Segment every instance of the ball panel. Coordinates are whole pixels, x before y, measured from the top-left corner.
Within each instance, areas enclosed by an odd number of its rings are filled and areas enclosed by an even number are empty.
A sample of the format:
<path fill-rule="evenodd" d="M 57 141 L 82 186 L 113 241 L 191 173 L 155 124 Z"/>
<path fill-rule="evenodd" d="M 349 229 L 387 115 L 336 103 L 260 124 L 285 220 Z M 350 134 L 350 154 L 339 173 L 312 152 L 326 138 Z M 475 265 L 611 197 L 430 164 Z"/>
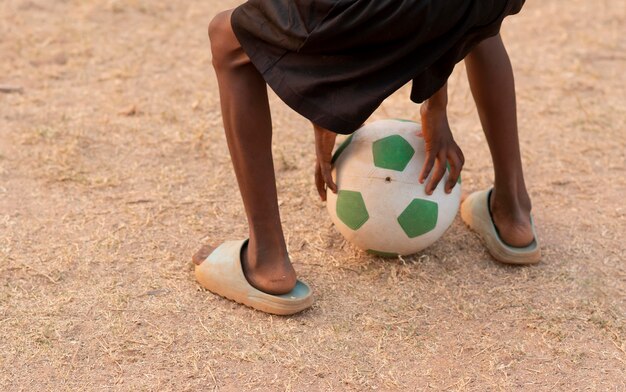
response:
<path fill-rule="evenodd" d="M 335 163 L 336 161 L 339 157 L 345 150 L 350 144 L 355 134 L 351 134 L 350 136 L 341 143 L 334 153 L 331 160 L 331 163 Z"/>
<path fill-rule="evenodd" d="M 394 181 L 400 181 L 410 183 L 415 183 L 421 171 L 424 161 L 425 153 L 423 139 L 417 136 L 417 133 L 420 129 L 418 124 L 410 123 L 402 123 L 395 121 L 393 123 L 405 126 L 401 128 L 394 128 L 393 133 L 400 136 L 409 143 L 414 152 L 412 157 L 405 168 L 401 171 L 391 170 L 373 166 L 374 175 L 384 178 L 389 177 Z"/>
<path fill-rule="evenodd" d="M 409 238 L 414 238 L 429 232 L 436 227 L 438 219 L 438 204 L 428 200 L 418 199 L 414 199 L 400 215 L 397 219 L 400 225 Z"/>
<path fill-rule="evenodd" d="M 409 163 L 415 152 L 413 148 L 406 139 L 399 135 L 392 135 L 376 141 L 372 145 L 373 158 L 375 167 L 399 171 L 403 171 Z"/>
<path fill-rule="evenodd" d="M 407 131 L 410 134 L 417 134 L 421 129 L 420 124 L 409 122 L 403 122 L 395 120 L 380 120 L 367 124 L 355 132 L 355 140 L 359 140 L 365 142 L 372 143 L 378 140 L 394 134 L 404 135 Z"/>
<path fill-rule="evenodd" d="M 357 230 L 366 223 L 369 218 L 369 215 L 361 193 L 356 191 L 340 190 L 337 196 L 336 209 L 337 217 L 347 226 L 353 230 Z"/>
<path fill-rule="evenodd" d="M 371 151 L 371 146 L 369 142 L 365 141 L 357 134 L 354 134 L 350 141 L 336 158 L 333 167 L 333 174 L 338 185 L 342 180 L 343 177 L 358 177 L 367 176 L 376 167 L 374 167 L 370 151 Z"/>

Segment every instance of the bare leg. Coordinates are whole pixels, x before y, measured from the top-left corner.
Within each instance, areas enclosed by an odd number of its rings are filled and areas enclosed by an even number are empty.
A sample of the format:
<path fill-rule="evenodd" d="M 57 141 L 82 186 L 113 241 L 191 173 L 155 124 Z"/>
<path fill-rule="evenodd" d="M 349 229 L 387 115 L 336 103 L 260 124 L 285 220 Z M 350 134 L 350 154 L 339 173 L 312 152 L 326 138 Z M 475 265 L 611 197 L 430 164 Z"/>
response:
<path fill-rule="evenodd" d="M 509 58 L 499 34 L 482 42 L 466 57 L 465 62 L 471 89 L 491 153 L 495 175 L 495 182 L 491 200 L 491 208 L 494 221 L 502 239 L 511 246 L 522 247 L 532 242 L 533 238 L 530 222 L 531 203 L 525 185 L 518 137 L 515 90 L 513 72 Z"/>
<path fill-rule="evenodd" d="M 292 290 L 296 282 L 296 275 L 288 256 L 280 220 L 275 177 L 271 150 L 272 136 L 272 126 L 266 84 L 264 80 L 242 49 L 232 30 L 230 22 L 231 10 L 216 16 L 209 26 L 209 32 L 213 57 L 213 63 L 218 81 L 224 126 L 231 157 L 248 220 L 250 240 L 246 251 L 242 252 L 242 263 L 245 275 L 252 285 L 262 291 L 273 294 L 283 294 Z M 196 264 L 201 263 L 211 251 L 211 247 L 203 247 L 192 257 Z"/>

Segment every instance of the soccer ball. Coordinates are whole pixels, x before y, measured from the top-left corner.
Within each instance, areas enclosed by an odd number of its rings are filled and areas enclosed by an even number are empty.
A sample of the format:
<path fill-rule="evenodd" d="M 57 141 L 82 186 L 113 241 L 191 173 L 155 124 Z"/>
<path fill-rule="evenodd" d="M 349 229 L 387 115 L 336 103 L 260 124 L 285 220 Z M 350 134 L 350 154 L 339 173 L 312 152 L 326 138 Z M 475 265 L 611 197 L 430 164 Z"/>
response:
<path fill-rule="evenodd" d="M 338 193 L 327 192 L 327 208 L 334 224 L 346 239 L 357 247 L 375 255 L 391 257 L 419 252 L 439 239 L 451 224 L 459 208 L 461 191 L 460 179 L 449 195 L 445 193 L 444 186 L 449 174 L 449 167 L 432 195 L 428 196 L 424 191 L 428 180 L 422 185 L 418 180 L 425 158 L 425 147 L 420 124 L 411 121 L 401 120 L 381 120 L 365 125 L 349 137 L 338 147 L 333 156 L 333 176 L 338 187 Z"/>

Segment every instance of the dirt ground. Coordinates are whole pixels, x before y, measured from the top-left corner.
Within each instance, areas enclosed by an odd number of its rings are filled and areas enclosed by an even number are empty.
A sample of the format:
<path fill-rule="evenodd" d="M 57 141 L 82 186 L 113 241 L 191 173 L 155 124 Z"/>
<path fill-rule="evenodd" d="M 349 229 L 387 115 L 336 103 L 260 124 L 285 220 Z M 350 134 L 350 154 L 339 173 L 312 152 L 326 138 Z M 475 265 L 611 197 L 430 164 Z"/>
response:
<path fill-rule="evenodd" d="M 314 308 L 294 318 L 272 317 L 234 304 L 204 291 L 194 281 L 190 257 L 200 244 L 244 237 L 246 226 L 221 127 L 218 96 L 206 35 L 207 22 L 219 10 L 236 5 L 237 1 L 93 0 L 3 0 L 0 4 L 0 142 L 0 390 L 12 391 L 117 390 L 121 391 L 282 390 L 626 391 L 626 156 L 626 77 L 625 2 L 608 0 L 528 1 L 522 14 L 506 20 L 503 32 L 516 72 L 523 158 L 544 254 L 543 262 L 535 267 L 513 268 L 496 264 L 458 218 L 440 241 L 417 256 L 387 261 L 358 252 L 342 240 L 316 196 L 312 176 L 313 140 L 309 124 L 272 97 L 280 204 L 289 246 L 298 274 L 316 290 Z M 492 179 L 491 163 L 461 64 L 450 79 L 452 127 L 467 159 L 463 185 L 465 192 L 486 188 Z M 409 101 L 406 87 L 383 104 L 374 117 L 417 118 L 418 107 Z"/>

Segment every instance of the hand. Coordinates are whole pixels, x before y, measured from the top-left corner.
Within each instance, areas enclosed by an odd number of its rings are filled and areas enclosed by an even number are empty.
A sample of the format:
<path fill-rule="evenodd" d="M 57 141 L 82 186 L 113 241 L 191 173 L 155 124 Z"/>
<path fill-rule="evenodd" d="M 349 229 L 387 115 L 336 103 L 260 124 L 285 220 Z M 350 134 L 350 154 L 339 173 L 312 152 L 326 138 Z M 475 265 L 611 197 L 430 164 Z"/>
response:
<path fill-rule="evenodd" d="M 337 134 L 324 128 L 318 126 L 314 124 L 316 152 L 315 181 L 318 192 L 322 201 L 326 201 L 327 189 L 330 189 L 333 193 L 337 193 L 337 186 L 333 180 L 332 175 L 332 166 L 331 162 L 332 158 L 332 152 L 334 147 Z"/>
<path fill-rule="evenodd" d="M 421 109 L 422 131 L 425 142 L 426 157 L 422 171 L 419 177 L 419 181 L 423 184 L 432 171 L 433 174 L 425 189 L 427 194 L 431 195 L 443 177 L 446 171 L 446 163 L 450 164 L 450 172 L 445 187 L 445 192 L 450 193 L 457 182 L 464 164 L 464 157 L 462 152 L 454 140 L 449 125 L 446 112 L 445 107 L 431 107 L 423 104 Z"/>

